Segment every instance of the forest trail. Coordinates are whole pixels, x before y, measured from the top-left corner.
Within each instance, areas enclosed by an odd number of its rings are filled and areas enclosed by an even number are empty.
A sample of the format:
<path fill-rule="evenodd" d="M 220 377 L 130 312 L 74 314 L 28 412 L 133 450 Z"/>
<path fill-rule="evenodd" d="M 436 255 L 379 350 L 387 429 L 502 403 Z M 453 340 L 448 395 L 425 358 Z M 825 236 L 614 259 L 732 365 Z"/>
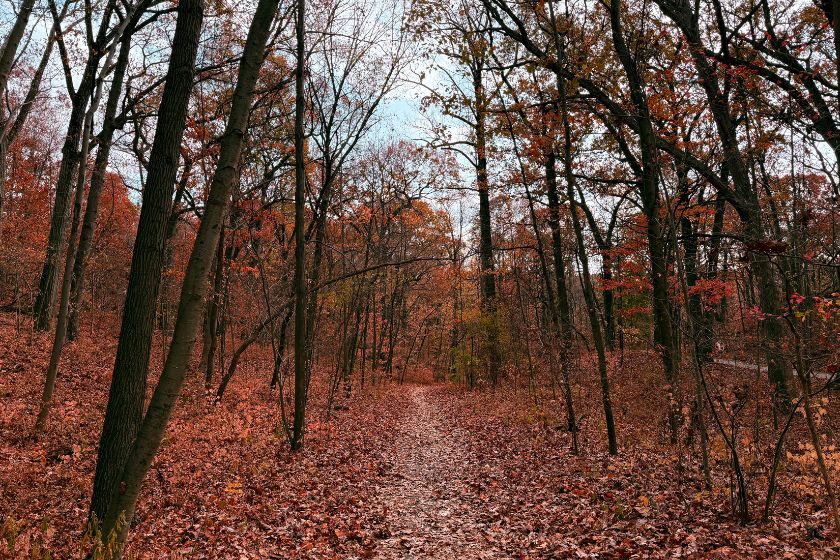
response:
<path fill-rule="evenodd" d="M 463 475 L 468 467 L 466 446 L 462 443 L 468 434 L 447 418 L 440 402 L 429 395 L 431 388 L 427 386 L 411 386 L 407 389 L 409 405 L 397 429 L 399 433 L 394 444 L 393 467 L 390 476 L 386 476 L 380 495 L 386 514 L 386 523 L 390 531 L 389 537 L 378 544 L 376 557 L 394 559 L 468 558 L 473 559 L 491 559 L 507 557 L 484 537 L 480 529 L 481 522 L 474 518 L 475 511 L 462 497 L 466 479 Z"/>
<path fill-rule="evenodd" d="M 746 369 L 754 371 L 757 369 L 760 374 L 764 374 L 767 370 L 766 366 L 760 365 L 753 363 L 736 360 L 719 358 L 715 358 L 714 363 L 742 369 Z M 831 380 L 834 376 L 834 374 L 820 371 L 814 371 L 810 374 L 814 378 L 826 381 Z"/>

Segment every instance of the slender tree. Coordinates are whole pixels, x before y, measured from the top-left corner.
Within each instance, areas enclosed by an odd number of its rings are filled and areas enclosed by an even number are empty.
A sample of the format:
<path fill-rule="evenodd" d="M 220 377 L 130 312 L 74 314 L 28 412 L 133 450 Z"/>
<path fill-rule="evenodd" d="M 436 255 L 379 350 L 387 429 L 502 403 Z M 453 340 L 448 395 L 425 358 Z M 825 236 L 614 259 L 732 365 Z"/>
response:
<path fill-rule="evenodd" d="M 307 292 L 305 282 L 306 271 L 304 221 L 306 182 L 304 116 L 305 106 L 304 90 L 305 58 L 305 0 L 296 0 L 296 25 L 295 109 L 294 126 L 295 166 L 294 225 L 295 245 L 294 262 L 295 270 L 293 283 L 294 295 L 294 379 L 295 383 L 294 396 L 295 405 L 291 446 L 294 451 L 302 448 L 304 435 L 308 369 L 307 358 L 307 330 L 306 326 Z"/>

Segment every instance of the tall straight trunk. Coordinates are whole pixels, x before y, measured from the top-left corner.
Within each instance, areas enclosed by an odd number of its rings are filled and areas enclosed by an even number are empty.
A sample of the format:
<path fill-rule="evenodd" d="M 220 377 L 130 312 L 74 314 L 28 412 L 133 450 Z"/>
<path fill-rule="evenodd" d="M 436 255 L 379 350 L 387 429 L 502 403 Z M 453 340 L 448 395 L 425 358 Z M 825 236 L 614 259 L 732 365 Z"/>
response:
<path fill-rule="evenodd" d="M 639 134 L 639 143 L 642 159 L 641 197 L 643 210 L 647 223 L 647 235 L 649 254 L 651 262 L 650 279 L 652 287 L 652 303 L 654 322 L 654 340 L 663 363 L 669 396 L 674 394 L 679 373 L 679 363 L 676 340 L 669 305 L 668 268 L 660 213 L 659 192 L 659 167 L 656 140 L 640 75 L 623 36 L 620 0 L 612 0 L 610 16 L 613 44 L 626 74 L 633 104 L 638 114 Z M 676 443 L 678 432 L 678 408 L 673 403 L 669 408 L 669 423 L 672 443 Z M 669 397 L 669 402 L 674 403 L 675 399 Z"/>
<path fill-rule="evenodd" d="M 361 339 L 361 351 L 362 349 L 360 368 L 360 389 L 364 389 L 366 364 L 369 345 L 368 344 L 368 332 L 370 317 L 370 306 L 368 294 L 370 287 L 369 285 L 365 293 L 365 306 Z"/>
<path fill-rule="evenodd" d="M 207 289 L 207 279 L 219 240 L 220 233 L 230 200 L 230 193 L 237 177 L 241 152 L 255 87 L 264 58 L 265 47 L 277 7 L 277 0 L 259 0 L 245 45 L 226 129 L 221 139 L 218 163 L 212 179 L 204 213 L 185 273 L 172 340 L 161 376 L 121 476 L 119 486 L 112 490 L 112 498 L 103 528 L 106 535 L 122 516 L 131 519 L 143 481 L 162 440 L 168 421 L 181 390 L 195 342 Z M 181 0 L 180 7 L 172 60 L 179 51 L 178 30 L 183 31 L 183 50 L 190 51 L 189 62 L 194 62 L 204 8 L 202 0 Z M 183 84 L 189 94 L 193 72 L 193 64 L 182 67 L 182 74 L 190 80 Z M 125 524 L 119 533 L 118 542 L 123 542 L 128 528 Z M 169 216 L 163 212 L 161 220 Z"/>
<path fill-rule="evenodd" d="M 680 219 L 680 232 L 681 232 L 684 257 L 684 269 L 685 279 L 690 296 L 686 302 L 687 310 L 695 329 L 695 336 L 699 337 L 701 332 L 706 330 L 707 315 L 703 311 L 700 295 L 696 293 L 691 293 L 691 289 L 696 285 L 699 279 L 698 266 L 698 246 L 695 225 L 690 218 L 683 215 Z M 702 352 L 698 352 L 701 363 L 708 361 Z M 695 342 L 699 348 L 700 338 Z"/>
<path fill-rule="evenodd" d="M 379 364 L 379 338 L 381 337 L 379 325 L 380 321 L 380 317 L 377 313 L 377 304 L 379 300 L 377 292 L 377 287 L 375 283 L 371 291 L 372 307 L 372 336 L 371 347 L 372 351 L 371 366 L 371 383 L 375 385 L 376 381 L 376 374 Z"/>
<path fill-rule="evenodd" d="M 617 440 L 613 415 L 605 350 L 605 344 L 601 328 L 601 322 L 598 316 L 597 305 L 589 268 L 581 222 L 577 214 L 577 206 L 574 200 L 574 191 L 567 178 L 567 193 L 571 204 L 572 224 L 575 232 L 578 257 L 581 267 L 581 279 L 593 341 L 596 351 L 600 384 L 607 431 L 609 453 L 613 455 L 617 454 Z M 570 172 L 571 168 L 570 161 L 567 165 Z M 568 155 L 563 159 L 569 159 Z"/>
<path fill-rule="evenodd" d="M 211 346 L 215 345 L 214 339 L 216 328 L 215 305 L 221 291 L 221 285 L 222 279 L 219 273 L 220 262 L 223 260 L 223 253 L 220 253 L 220 247 L 217 247 L 216 256 L 213 267 L 210 273 L 213 279 L 213 286 L 206 306 L 203 325 L 201 358 L 198 366 L 199 370 L 206 370 L 209 357 L 211 353 Z M 223 237 L 224 233 L 219 236 Z"/>
<path fill-rule="evenodd" d="M 458 319 L 459 301 L 459 287 L 457 281 L 453 281 L 451 293 L 452 305 L 452 324 L 450 328 L 449 339 L 449 380 L 451 381 L 455 379 L 458 372 L 458 351 L 460 344 L 460 324 Z"/>
<path fill-rule="evenodd" d="M 158 328 L 164 333 L 168 333 L 171 327 L 169 319 L 173 311 L 171 301 L 174 290 L 173 285 L 175 280 L 172 274 L 168 274 L 174 263 L 174 249 L 172 241 L 178 229 L 182 209 L 181 205 L 187 191 L 192 173 L 192 160 L 182 153 L 183 166 L 172 203 L 165 234 L 164 249 L 163 274 L 159 291 L 160 306 L 158 318 Z"/>
<path fill-rule="evenodd" d="M 618 453 L 616 432 L 612 408 L 609 379 L 606 360 L 605 347 L 593 284 L 592 284 L 582 227 L 574 194 L 576 181 L 573 173 L 571 132 L 569 122 L 569 112 L 565 78 L 558 72 L 557 84 L 560 101 L 560 113 L 563 131 L 563 168 L 573 227 L 575 234 L 578 257 L 581 267 L 581 278 L 590 326 L 596 351 L 608 442 L 608 451 L 612 456 Z M 557 31 L 555 26 L 554 37 L 558 58 L 562 56 L 563 51 Z M 548 4 L 552 20 L 554 20 L 553 6 Z"/>
<path fill-rule="evenodd" d="M 606 237 L 602 235 L 594 215 L 583 197 L 582 191 L 578 189 L 579 196 L 578 207 L 584 212 L 595 242 L 599 250 L 602 263 L 601 268 L 601 284 L 600 291 L 602 296 L 604 330 L 607 347 L 611 350 L 615 349 L 616 326 L 615 307 L 615 295 L 611 285 L 613 274 L 612 236 L 613 229 L 617 220 L 621 202 L 613 208 L 611 218 Z"/>
<path fill-rule="evenodd" d="M 560 229 L 560 205 L 557 182 L 556 169 L 556 155 L 553 149 L 548 152 L 545 162 L 546 188 L 548 203 L 548 223 L 551 230 L 553 261 L 557 300 L 557 316 L 561 324 L 562 334 L 566 342 L 571 340 L 571 327 L 569 298 L 566 283 L 565 254 L 564 256 L 562 233 Z"/>
<path fill-rule="evenodd" d="M 560 209 L 556 171 L 556 153 L 553 148 L 549 150 L 544 161 L 546 181 L 549 203 L 549 224 L 552 235 L 552 248 L 554 261 L 555 282 L 553 286 L 546 260 L 545 251 L 532 195 L 527 183 L 527 177 L 512 127 L 509 127 L 524 186 L 535 237 L 537 244 L 537 253 L 548 302 L 548 312 L 558 339 L 559 357 L 562 380 L 562 388 L 566 407 L 567 427 L 572 439 L 572 453 L 577 454 L 579 450 L 577 434 L 578 430 L 571 385 L 571 367 L 569 353 L 572 343 L 570 310 L 566 277 L 565 259 L 562 247 L 562 238 L 560 230 Z M 533 386 L 533 366 L 528 345 L 529 377 L 529 387 Z M 555 296 L 554 285 L 558 292 Z"/>
<path fill-rule="evenodd" d="M 609 349 L 615 350 L 616 327 L 615 296 L 613 289 L 604 287 L 611 285 L 613 278 L 613 267 L 611 255 L 607 253 L 608 247 L 601 250 L 602 263 L 601 278 L 605 332 L 606 341 Z"/>
<path fill-rule="evenodd" d="M 332 197 L 332 190 L 336 176 L 331 158 L 327 157 L 325 164 L 325 181 L 321 188 L 319 201 L 314 218 L 315 222 L 311 269 L 311 273 L 308 282 L 312 287 L 307 294 L 307 305 L 305 313 L 306 323 L 306 361 L 307 367 L 306 390 L 308 391 L 310 374 L 314 356 L 315 331 L 318 312 L 318 286 L 320 282 L 322 264 L 324 256 L 329 205 Z"/>
<path fill-rule="evenodd" d="M 711 234 L 712 235 L 707 252 L 708 256 L 704 274 L 707 279 L 714 279 L 718 276 L 719 259 L 724 221 L 723 221 L 726 205 L 726 199 L 722 196 L 718 195 L 715 202 L 715 211 Z M 698 352 L 702 361 L 708 361 L 713 351 L 713 340 L 714 334 L 713 321 L 722 319 L 725 315 L 726 298 L 724 297 L 720 305 L 720 310 L 715 314 L 704 312 L 706 316 L 705 320 L 701 326 L 701 330 L 695 334 L 698 340 Z M 698 277 L 702 274 L 698 268 Z"/>
<path fill-rule="evenodd" d="M 354 318 L 353 325 L 346 337 L 348 338 L 344 360 L 342 367 L 342 374 L 345 385 L 345 398 L 349 398 L 352 390 L 352 378 L 359 346 L 359 335 L 363 314 L 364 290 L 363 286 L 364 280 L 359 281 L 358 290 L 352 301 Z"/>
<path fill-rule="evenodd" d="M 304 112 L 305 108 L 304 89 L 305 61 L 305 0 L 296 0 L 296 37 L 295 100 L 294 140 L 295 148 L 295 270 L 293 283 L 295 316 L 294 325 L 294 339 L 295 405 L 291 449 L 297 450 L 302 448 L 304 432 L 307 385 L 307 354 L 306 347 L 307 337 L 306 320 L 305 249 L 304 223 L 305 189 L 305 161 Z"/>
<path fill-rule="evenodd" d="M 559 336 L 559 357 L 563 386 L 562 388 L 567 411 L 567 428 L 572 438 L 572 453 L 578 454 L 577 433 L 578 429 L 574 407 L 571 383 L 570 350 L 572 343 L 572 325 L 566 277 L 566 270 L 562 236 L 560 229 L 560 210 L 556 172 L 556 153 L 551 149 L 545 163 L 547 192 L 549 204 L 549 223 L 552 233 L 552 246 L 557 300 L 556 308 L 550 310 L 551 315 Z M 543 264 L 543 274 L 547 292 L 551 294 L 550 278 Z M 532 220 L 537 220 L 530 197 L 529 202 Z M 539 235 L 538 229 L 535 233 Z"/>
<path fill-rule="evenodd" d="M 596 351 L 604 412 L 607 431 L 609 453 L 613 455 L 617 454 L 617 441 L 611 401 L 610 389 L 605 350 L 605 345 L 597 310 L 597 304 L 589 270 L 588 259 L 586 253 L 581 221 L 575 214 L 577 210 L 572 189 L 567 187 L 569 198 L 572 203 L 571 207 L 573 227 L 575 233 L 578 250 L 578 257 L 581 267 L 581 277 L 593 341 Z"/>
<path fill-rule="evenodd" d="M 295 413 L 293 425 L 293 440 L 290 447 L 294 450 L 302 449 L 305 427 L 305 416 L 312 365 L 316 359 L 314 354 L 318 311 L 318 286 L 320 282 L 321 268 L 324 252 L 329 205 L 332 197 L 332 190 L 337 176 L 332 157 L 326 156 L 324 166 L 324 181 L 322 185 L 314 218 L 314 244 L 312 254 L 311 274 L 307 281 L 311 289 L 307 289 L 303 284 L 303 280 L 298 284 L 298 264 L 302 269 L 306 266 L 304 253 L 298 258 L 296 245 L 295 295 L 296 307 L 298 299 L 297 292 L 298 288 L 304 290 L 303 334 L 302 349 L 304 353 L 301 357 L 303 370 L 302 379 L 298 374 L 299 363 L 297 356 L 298 346 L 296 321 L 295 396 Z M 305 188 L 305 167 L 301 179 Z M 297 198 L 296 201 L 296 229 L 298 225 L 297 216 Z M 301 141 L 305 138 L 301 127 Z M 330 154 L 329 146 L 323 152 Z M 301 153 L 302 166 L 304 154 Z M 296 104 L 296 119 L 298 117 Z M 298 238 L 303 242 L 303 236 Z M 301 104 L 303 99 L 301 91 Z M 301 215 L 301 228 L 303 219 Z"/>
<path fill-rule="evenodd" d="M 107 169 L 114 132 L 117 128 L 115 120 L 122 92 L 122 86 L 129 58 L 132 32 L 130 28 L 122 40 L 106 104 L 103 127 L 98 137 L 98 150 L 91 177 L 84 217 L 73 269 L 71 289 L 70 316 L 68 327 L 68 339 L 73 340 L 78 336 L 79 320 L 79 308 L 81 304 L 84 288 L 84 277 L 88 259 L 92 246 Z"/>
<path fill-rule="evenodd" d="M 271 389 L 281 384 L 280 369 L 286 352 L 287 340 L 287 329 L 292 316 L 292 308 L 290 305 L 287 311 L 283 317 L 279 328 L 278 343 L 275 356 L 275 367 L 272 373 L 270 384 Z"/>
<path fill-rule="evenodd" d="M 165 237 L 179 160 L 179 152 L 184 130 L 204 12 L 204 0 L 184 0 L 178 4 L 178 14 L 170 61 L 160 105 L 152 149 L 148 165 L 148 179 L 143 193 L 140 217 L 134 246 L 118 346 L 98 454 L 91 504 L 91 515 L 96 519 L 105 521 L 105 535 L 116 523 L 115 504 L 124 509 L 126 494 L 119 493 L 120 483 L 142 419 L 158 291 L 163 263 Z"/>
<path fill-rule="evenodd" d="M 71 95 L 71 112 L 69 117 L 55 191 L 55 199 L 44 261 L 39 281 L 39 290 L 34 309 L 35 321 L 35 328 L 42 331 L 50 330 L 53 306 L 56 293 L 56 283 L 60 250 L 65 241 L 66 226 L 74 177 L 79 163 L 79 151 L 82 132 L 88 102 L 96 84 L 96 75 L 105 50 L 105 46 L 111 16 L 115 6 L 115 0 L 109 0 L 105 7 L 97 38 L 92 44 L 79 86 Z"/>
<path fill-rule="evenodd" d="M 497 312 L 495 267 L 493 253 L 491 211 L 490 206 L 486 148 L 487 137 L 485 108 L 486 102 L 481 68 L 475 68 L 473 72 L 473 83 L 476 107 L 475 138 L 476 164 L 476 179 L 479 196 L 479 256 L 482 305 L 485 316 L 490 381 L 495 385 L 497 383 L 501 360 L 499 345 L 499 332 Z"/>

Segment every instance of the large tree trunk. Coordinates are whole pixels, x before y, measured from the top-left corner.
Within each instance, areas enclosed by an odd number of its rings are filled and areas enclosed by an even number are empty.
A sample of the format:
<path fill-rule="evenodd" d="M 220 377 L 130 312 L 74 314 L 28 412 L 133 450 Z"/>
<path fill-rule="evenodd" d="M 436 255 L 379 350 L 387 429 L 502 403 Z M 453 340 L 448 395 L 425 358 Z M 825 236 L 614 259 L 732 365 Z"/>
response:
<path fill-rule="evenodd" d="M 179 152 L 185 125 L 204 10 L 203 0 L 184 0 L 178 4 L 178 16 L 169 66 L 164 86 L 148 168 L 148 179 L 143 193 L 140 217 L 133 252 L 119 341 L 99 449 L 91 503 L 91 515 L 104 522 L 104 535 L 114 527 L 116 516 L 123 507 L 126 495 L 119 492 L 121 478 L 142 420 L 157 298 L 163 262 L 165 237 L 179 160 Z M 115 504 L 121 509 L 114 513 Z"/>
<path fill-rule="evenodd" d="M 114 526 L 121 515 L 131 519 L 143 480 L 160 445 L 167 424 L 185 378 L 200 321 L 207 289 L 207 279 L 219 240 L 220 232 L 230 199 L 230 193 L 238 173 L 240 155 L 255 87 L 264 58 L 264 51 L 277 6 L 277 0 L 260 0 L 247 37 L 227 126 L 220 142 L 219 160 L 212 180 L 204 213 L 185 274 L 172 341 L 161 376 L 121 477 L 120 486 L 112 491 L 112 499 L 104 524 L 105 534 Z M 190 85 L 184 83 L 188 95 L 191 83 L 192 71 L 203 13 L 203 2 L 199 0 L 183 0 L 179 5 L 178 24 L 184 35 L 184 62 L 190 62 L 189 71 L 183 71 L 184 77 L 190 78 Z M 123 541 L 127 530 L 127 526 L 119 531 L 119 542 Z M 174 46 L 178 45 L 177 28 Z M 160 218 L 165 219 L 167 213 L 161 213 Z M 173 46 L 173 60 L 176 52 Z"/>

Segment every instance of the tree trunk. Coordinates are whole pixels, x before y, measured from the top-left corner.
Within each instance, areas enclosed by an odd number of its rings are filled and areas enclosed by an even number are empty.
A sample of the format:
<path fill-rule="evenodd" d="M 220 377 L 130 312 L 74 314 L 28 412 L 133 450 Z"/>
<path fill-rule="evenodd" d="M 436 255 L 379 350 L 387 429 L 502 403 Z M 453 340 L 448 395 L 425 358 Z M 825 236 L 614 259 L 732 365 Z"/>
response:
<path fill-rule="evenodd" d="M 548 205 L 548 223 L 551 230 L 554 271 L 557 301 L 557 316 L 561 323 L 563 337 L 567 342 L 571 340 L 571 331 L 570 308 L 566 281 L 565 258 L 563 247 L 562 231 L 560 229 L 560 203 L 558 193 L 556 170 L 556 155 L 554 150 L 550 150 L 545 161 L 546 180 Z"/>
<path fill-rule="evenodd" d="M 734 186 L 734 190 L 724 193 L 737 211 L 744 227 L 744 239 L 747 245 L 766 239 L 757 190 L 751 182 L 737 136 L 736 122 L 733 116 L 729 100 L 721 90 L 716 72 L 704 54 L 698 23 L 690 4 L 679 3 L 668 0 L 656 0 L 663 12 L 680 28 L 688 43 L 700 84 L 705 92 L 723 150 L 728 172 Z M 791 369 L 782 357 L 780 342 L 784 329 L 777 319 L 769 318 L 761 321 L 761 329 L 766 347 L 765 354 L 768 365 L 768 377 L 775 386 L 777 403 L 789 403 L 788 381 L 791 377 Z M 766 257 L 750 252 L 751 269 L 758 283 L 758 299 L 761 310 L 765 313 L 774 316 L 780 315 L 781 297 L 770 263 Z"/>
<path fill-rule="evenodd" d="M 669 305 L 668 271 L 665 246 L 660 215 L 659 190 L 658 186 L 660 174 L 656 142 L 640 75 L 624 38 L 622 29 L 620 0 L 612 0 L 610 15 L 613 43 L 628 79 L 632 100 L 638 114 L 639 132 L 639 142 L 642 159 L 642 170 L 641 201 L 647 224 L 647 238 L 651 263 L 650 278 L 652 289 L 652 304 L 654 320 L 654 340 L 663 363 L 669 398 L 669 424 L 672 444 L 677 442 L 679 419 L 679 410 L 674 397 L 679 371 L 679 360 L 677 354 L 677 347 Z"/>
<path fill-rule="evenodd" d="M 242 58 L 226 130 L 221 139 L 218 164 L 212 180 L 204 213 L 187 266 L 171 343 L 164 368 L 139 432 L 126 462 L 118 487 L 112 490 L 112 499 L 105 521 L 103 534 L 107 535 L 122 515 L 131 520 L 143 480 L 160 445 L 169 418 L 179 395 L 193 349 L 207 290 L 207 279 L 219 240 L 220 232 L 229 204 L 230 194 L 238 173 L 240 155 L 255 87 L 264 58 L 265 47 L 277 7 L 277 0 L 260 0 L 249 30 Z M 173 61 L 183 48 L 184 58 L 183 77 L 190 79 L 183 86 L 191 86 L 195 55 L 203 14 L 203 3 L 199 0 L 182 0 L 179 6 L 179 16 L 173 48 Z M 127 530 L 127 525 L 119 530 L 118 542 L 123 543 Z M 178 30 L 183 32 L 183 47 L 179 41 Z"/>
<path fill-rule="evenodd" d="M 126 509 L 128 496 L 120 491 L 120 483 L 142 419 L 158 291 L 162 269 L 165 237 L 179 159 L 179 152 L 185 125 L 204 10 L 203 0 L 182 0 L 178 6 L 178 16 L 169 66 L 164 86 L 148 168 L 148 179 L 143 194 L 141 212 L 134 246 L 120 334 L 99 449 L 91 503 L 92 520 L 104 520 L 103 533 L 106 537 L 116 523 L 119 513 Z M 133 503 L 126 517 L 133 514 Z"/>
<path fill-rule="evenodd" d="M 0 51 L 0 98 L 5 98 L 9 78 L 16 56 L 19 45 L 24 33 L 35 4 L 35 0 L 23 0 L 12 28 L 3 43 L 2 51 Z"/>
<path fill-rule="evenodd" d="M 79 310 L 84 290 L 84 276 L 89 255 L 92 247 L 103 187 L 106 179 L 110 151 L 114 133 L 117 128 L 115 118 L 122 91 L 122 86 L 130 54 L 132 30 L 129 30 L 122 40 L 106 105 L 103 127 L 98 137 L 98 150 L 91 177 L 84 217 L 73 269 L 71 289 L 70 317 L 68 325 L 68 339 L 75 340 L 78 334 L 79 320 Z"/>
<path fill-rule="evenodd" d="M 295 405 L 291 446 L 294 451 L 302 448 L 304 432 L 307 385 L 307 354 L 306 303 L 307 291 L 305 283 L 305 265 L 304 211 L 306 191 L 304 117 L 305 106 L 304 91 L 305 61 L 305 0 L 296 0 L 296 45 L 294 138 L 295 150 L 295 270 L 293 283 L 295 316 L 294 325 L 294 334 Z"/>
<path fill-rule="evenodd" d="M 35 4 L 35 0 L 23 0 L 14 24 L 3 44 L 0 54 L 0 99 L 5 100 L 8 86 L 8 80 L 16 57 L 17 51 Z M 6 171 L 5 163 L 9 142 L 7 135 L 7 123 L 4 115 L 0 115 L 0 220 L 2 216 L 3 204 L 5 193 Z M 48 45 L 48 50 L 51 46 L 51 41 Z"/>
<path fill-rule="evenodd" d="M 84 136 L 80 153 L 81 161 L 78 174 L 72 214 L 70 234 L 68 238 L 61 289 L 59 311 L 41 402 L 34 429 L 35 436 L 39 435 L 45 428 L 51 405 L 57 377 L 60 358 L 66 336 L 72 273 L 74 261 L 77 255 L 76 248 L 76 237 L 78 233 L 81 211 L 84 195 L 85 171 L 89 142 L 90 128 L 96 107 L 92 107 L 86 120 Z"/>
<path fill-rule="evenodd" d="M 210 299 L 206 306 L 206 320 L 204 326 L 204 345 L 201 359 L 200 368 L 204 368 L 205 372 L 204 382 L 206 390 L 211 387 L 215 366 L 214 361 L 218 336 L 220 300 L 222 296 L 222 282 L 225 275 L 224 260 L 225 251 L 224 224 L 220 232 L 215 261 L 215 270 L 213 288 Z"/>
<path fill-rule="evenodd" d="M 479 196 L 479 261 L 481 273 L 481 293 L 486 331 L 490 381 L 495 385 L 497 383 L 501 361 L 498 326 L 495 269 L 493 256 L 492 227 L 487 167 L 486 144 L 487 140 L 484 86 L 481 69 L 477 69 L 472 72 L 476 107 L 475 143 L 476 157 L 476 179 Z"/>
<path fill-rule="evenodd" d="M 599 375 L 608 441 L 608 451 L 612 456 L 618 453 L 616 432 L 612 408 L 609 380 L 606 361 L 605 348 L 593 285 L 592 285 L 581 222 L 574 196 L 575 180 L 572 164 L 572 150 L 571 133 L 568 115 L 568 103 L 565 78 L 557 73 L 557 83 L 560 100 L 560 108 L 563 131 L 563 166 L 573 228 L 575 233 L 578 256 L 581 267 L 581 278 L 594 345 L 596 349 Z M 558 57 L 562 56 L 563 50 L 555 27 L 554 39 Z M 553 6 L 549 5 L 550 13 L 553 20 Z"/>
<path fill-rule="evenodd" d="M 97 38 L 91 48 L 80 83 L 75 92 L 70 92 L 72 107 L 62 152 L 62 158 L 55 190 L 55 198 L 46 252 L 39 283 L 39 290 L 34 309 L 35 321 L 35 329 L 43 331 L 50 330 L 53 305 L 55 297 L 59 255 L 65 240 L 65 231 L 74 177 L 79 163 L 79 146 L 88 102 L 96 84 L 96 76 L 101 59 L 105 52 L 104 46 L 115 1 L 109 0 L 103 15 Z"/>

